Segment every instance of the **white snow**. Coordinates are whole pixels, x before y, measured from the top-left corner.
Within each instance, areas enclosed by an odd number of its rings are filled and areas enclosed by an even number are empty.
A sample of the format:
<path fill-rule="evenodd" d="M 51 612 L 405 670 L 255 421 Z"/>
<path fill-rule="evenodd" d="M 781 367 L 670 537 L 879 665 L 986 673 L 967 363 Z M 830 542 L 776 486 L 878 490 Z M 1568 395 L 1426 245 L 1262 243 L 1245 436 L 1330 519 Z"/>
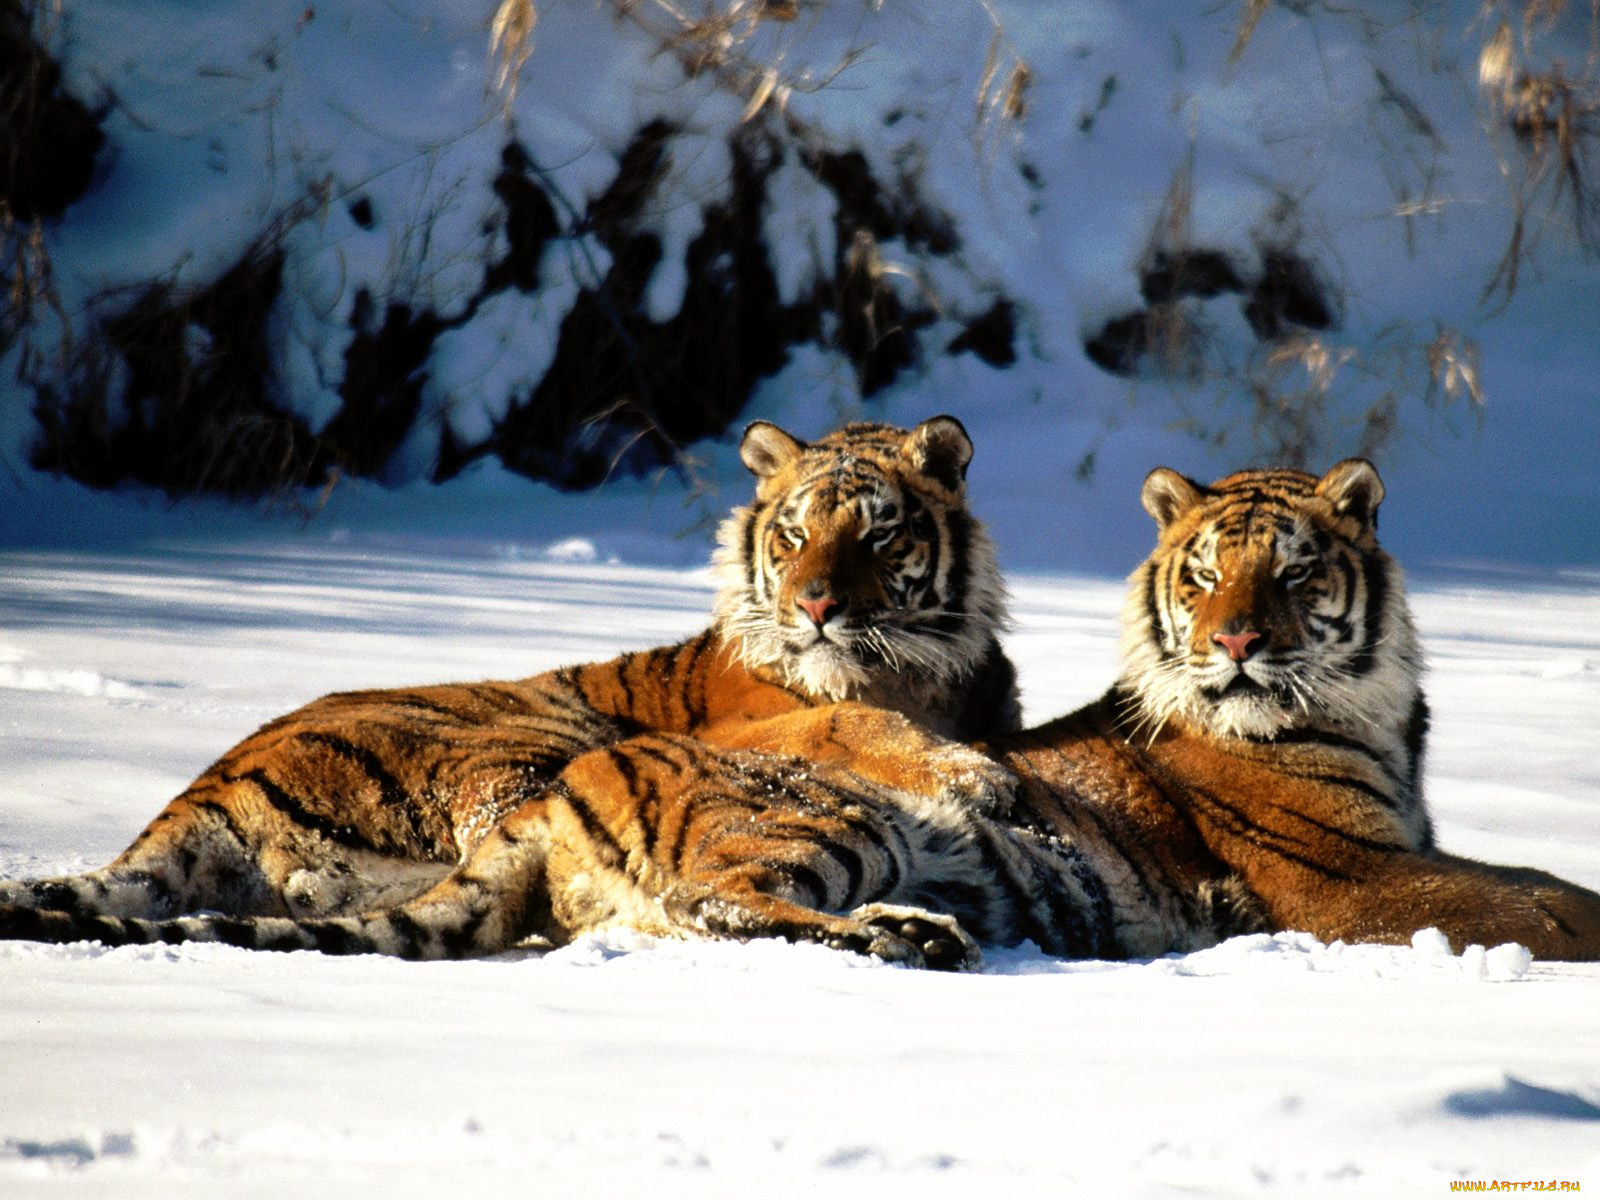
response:
<path fill-rule="evenodd" d="M 1445 1194 L 1450 1180 L 1600 1182 L 1600 966 L 1533 963 L 1517 948 L 1323 946 L 1296 934 L 1238 939 L 1204 953 L 1137 964 L 1059 962 L 1027 948 L 993 951 L 977 977 L 907 973 L 811 946 L 657 943 L 619 930 L 551 953 L 447 965 L 247 953 L 222 947 L 100 949 L 0 943 L 0 1196 L 613 1196 L 1270 1196 Z M 899 288 L 932 285 L 945 303 L 924 367 L 865 403 L 847 362 L 808 344 L 758 389 L 748 412 L 811 436 L 857 416 L 907 424 L 952 411 L 975 436 L 970 488 L 1012 574 L 1017 626 L 1007 639 L 1034 720 L 1093 698 L 1113 677 L 1120 580 L 1151 543 L 1137 485 L 1160 462 L 1209 479 L 1258 458 L 1237 396 L 1180 395 L 1106 376 L 1083 356 L 1083 333 L 1140 303 L 1135 269 L 1178 163 L 1193 149 L 1195 239 L 1249 264 L 1264 236 L 1295 222 L 1344 295 L 1339 347 L 1370 353 L 1448 320 L 1482 343 L 1484 424 L 1399 396 L 1406 430 L 1384 457 L 1383 539 L 1407 566 L 1431 665 L 1428 794 L 1443 845 L 1471 857 L 1536 866 L 1600 889 L 1600 341 L 1600 274 L 1556 224 L 1540 218 L 1539 253 L 1504 311 L 1477 299 L 1510 234 L 1505 182 L 1473 76 L 1478 0 L 1415 6 L 1414 18 L 1364 25 L 1341 5 L 1269 4 L 1244 58 L 1226 65 L 1241 5 L 1089 0 L 837 1 L 759 35 L 794 75 L 820 82 L 850 49 L 862 57 L 826 86 L 794 90 L 789 109 L 837 151 L 856 144 L 882 179 L 906 170 L 957 223 L 964 245 L 947 261 L 891 239 L 880 248 Z M 362 480 L 255 510 L 85 489 L 28 472 L 32 395 L 16 382 L 21 344 L 0 359 L 0 876 L 81 870 L 104 862 L 215 756 L 268 718 L 334 689 L 517 675 L 677 639 L 707 620 L 709 528 L 750 490 L 731 438 L 692 448 L 697 471 L 564 496 L 483 461 L 444 489 L 422 484 L 443 426 L 481 438 L 551 362 L 562 315 L 609 261 L 592 231 L 572 230 L 544 255 L 538 292 L 500 294 L 434 344 L 420 422 L 383 486 Z M 275 332 L 284 400 L 316 430 L 333 417 L 357 289 L 456 315 L 505 235 L 484 229 L 501 148 L 513 133 L 573 206 L 606 189 L 638 125 L 660 115 L 683 129 L 649 224 L 667 251 L 646 300 L 663 318 L 683 294 L 682 249 L 728 186 L 725 135 L 744 107 L 594 2 L 546 2 L 512 110 L 486 89 L 489 0 L 196 4 L 175 0 L 64 0 L 60 47 L 67 85 L 92 102 L 113 95 L 96 185 L 45 233 L 64 310 L 151 279 L 201 286 L 308 193 L 327 203 L 291 213 Z M 781 295 L 799 297 L 834 251 L 834 197 L 791 159 L 773 179 L 765 228 Z M 938 346 L 1001 290 L 1019 304 L 1018 364 L 1003 371 Z M 975 102 L 990 45 L 1001 76 L 1017 56 L 1034 72 L 1020 124 L 988 121 Z M 1204 305 L 1224 355 L 1248 338 L 1231 295 Z M 1375 68 L 1428 120 L 1436 140 L 1382 87 Z M 33 332 L 46 362 L 58 329 L 49 313 Z"/>
<path fill-rule="evenodd" d="M 1354 351 L 1381 374 L 1386 345 L 1432 339 L 1441 320 L 1480 342 L 1487 404 L 1481 429 L 1464 407 L 1424 403 L 1425 372 L 1378 382 L 1347 364 L 1334 390 L 1326 462 L 1357 448 L 1360 408 L 1393 383 L 1403 431 L 1378 460 L 1392 491 L 1407 497 L 1384 528 L 1401 557 L 1590 566 L 1600 554 L 1600 409 L 1593 402 L 1600 275 L 1556 217 L 1537 213 L 1537 248 L 1509 305 L 1478 303 L 1511 234 L 1507 181 L 1516 154 L 1484 132 L 1488 109 L 1476 90 L 1477 0 L 1407 6 L 1390 21 L 1364 22 L 1341 5 L 1269 5 L 1240 61 L 1227 61 L 1241 7 L 1076 0 L 959 0 L 931 19 L 918 4 L 833 0 L 790 22 L 765 22 L 751 46 L 798 80 L 788 107 L 831 150 L 858 149 L 882 180 L 905 175 L 956 224 L 962 249 L 944 260 L 890 237 L 880 248 L 896 288 L 938 297 L 924 366 L 865 402 L 847 362 L 806 344 L 758 392 L 746 416 L 786 421 L 805 437 L 861 415 L 908 423 L 948 410 L 966 422 L 980 448 L 971 473 L 1008 565 L 1121 572 L 1144 545 L 1143 516 L 1126 500 L 1158 462 L 1210 479 L 1262 456 L 1239 386 L 1183 394 L 1106 375 L 1083 355 L 1082 336 L 1139 303 L 1137 268 L 1176 167 L 1193 153 L 1193 238 L 1251 270 L 1263 241 L 1292 227 L 1339 289 L 1345 324 L 1328 335 L 1332 354 Z M 242 4 L 200 14 L 180 0 L 65 2 L 56 40 L 68 85 L 90 100 L 114 94 L 96 186 L 47 229 L 55 289 L 79 326 L 90 298 L 156 280 L 205 284 L 280 215 L 285 222 L 285 285 L 273 322 L 283 402 L 318 430 L 333 415 L 357 290 L 455 316 L 504 242 L 490 185 L 509 137 L 527 146 L 563 214 L 606 189 L 637 127 L 658 116 L 678 126 L 670 169 L 642 222 L 662 239 L 666 255 L 647 292 L 651 313 L 668 316 L 685 286 L 680 251 L 728 188 L 725 137 L 745 108 L 704 74 L 690 80 L 638 25 L 595 3 L 544 4 L 514 103 L 488 89 L 487 0 Z M 420 420 L 383 482 L 426 478 L 445 423 L 465 439 L 481 438 L 552 361 L 559 324 L 580 287 L 594 286 L 608 255 L 591 231 L 571 230 L 546 250 L 537 294 L 497 296 L 434 345 Z M 0 505 L 0 545 L 74 544 L 131 521 L 124 504 L 94 515 L 74 487 L 28 476 L 32 394 L 15 381 L 21 343 L 0 360 L 0 474 L 18 482 L 19 506 Z M 833 252 L 835 199 L 790 157 L 772 182 L 764 229 L 782 295 L 797 297 Z M 660 493 L 653 513 L 599 525 L 675 535 L 745 494 L 732 438 L 692 448 L 697 476 L 626 485 Z M 1002 370 L 940 348 L 1000 291 L 1018 303 L 1017 365 Z M 977 102 L 991 48 L 999 77 L 1020 60 L 1032 71 L 1025 118 L 1009 125 Z M 1249 338 L 1231 293 L 1203 305 L 1220 356 L 1236 367 Z M 382 487 L 342 484 L 323 517 L 370 525 L 389 508 Z M 592 528 L 586 500 L 517 485 L 547 519 Z M 60 331 L 51 315 L 32 328 L 33 351 L 48 363 Z M 1574 72 L 1585 59 L 1580 5 L 1565 48 Z M 632 5 L 641 22 L 662 22 L 668 6 Z M 365 199 L 373 226 L 361 229 L 348 207 Z M 1092 454 L 1093 482 L 1075 475 Z"/>
<path fill-rule="evenodd" d="M 30 691 L 58 692 L 87 696 L 104 696 L 122 699 L 136 698 L 139 694 L 136 689 L 118 681 L 107 679 L 95 672 L 86 670 L 27 668 L 0 663 L 0 688 Z"/>
<path fill-rule="evenodd" d="M 1138 964 L 1055 961 L 1030 948 L 991 951 L 981 976 L 908 972 L 813 946 L 662 943 L 618 930 L 547 954 L 448 964 L 259 954 L 212 946 L 118 948 L 0 943 L 0 1194 L 48 1196 L 282 1195 L 305 1187 L 338 1196 L 488 1195 L 599 1196 L 646 1188 L 661 1196 L 1064 1195 L 1218 1196 L 1443 1194 L 1450 1179 L 1600 1181 L 1600 1038 L 1594 1016 L 1600 965 L 1531 964 L 1519 947 L 1475 948 L 1451 957 L 1436 935 L 1419 934 L 1411 947 L 1324 946 L 1300 934 L 1238 938 L 1210 951 Z M 12 877 L 86 868 L 110 857 L 212 757 L 267 718 L 333 688 L 520 674 L 672 639 L 702 626 L 712 593 L 708 572 L 595 563 L 578 544 L 544 556 L 393 543 L 356 532 L 343 542 L 0 554 L 0 657 L 10 669 L 93 674 L 133 690 L 0 691 L 0 873 Z M 1520 580 L 1470 575 L 1416 585 L 1416 609 L 1433 656 L 1430 797 L 1446 847 L 1600 885 L 1600 767 L 1593 756 L 1600 692 L 1600 600 L 1590 584 L 1534 572 Z M 1111 677 L 1121 583 L 1101 578 L 1025 575 L 1014 580 L 1019 627 L 1009 640 L 1035 720 L 1092 697 Z"/>

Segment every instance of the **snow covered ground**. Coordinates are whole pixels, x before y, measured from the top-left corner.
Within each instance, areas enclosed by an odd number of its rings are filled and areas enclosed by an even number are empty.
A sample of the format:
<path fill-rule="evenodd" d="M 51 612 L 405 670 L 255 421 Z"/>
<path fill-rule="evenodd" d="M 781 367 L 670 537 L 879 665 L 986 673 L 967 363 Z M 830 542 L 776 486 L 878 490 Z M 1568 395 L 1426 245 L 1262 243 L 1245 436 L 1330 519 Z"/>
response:
<path fill-rule="evenodd" d="M 0 1196 L 427 1195 L 833 1195 L 1379 1195 L 1447 1193 L 1451 1179 L 1600 1184 L 1600 966 L 1527 965 L 1512 951 L 1322 947 L 1298 938 L 1245 939 L 1187 958 L 1115 966 L 996 951 L 977 977 L 907 973 L 813 947 L 649 944 L 619 933 L 547 955 L 445 965 L 249 954 L 222 947 L 100 950 L 0 943 Z M 1437 319 L 1478 341 L 1488 402 L 1482 421 L 1423 403 L 1423 376 L 1396 385 L 1402 433 L 1383 454 L 1385 542 L 1422 576 L 1414 597 L 1432 661 L 1431 803 L 1448 849 L 1600 881 L 1600 406 L 1594 404 L 1600 271 L 1545 210 L 1527 274 L 1505 308 L 1477 301 L 1508 241 L 1507 146 L 1489 137 L 1475 65 L 1485 28 L 1479 0 L 1395 7 L 1394 22 L 1363 22 L 1343 5 L 1269 4 L 1246 55 L 1229 65 L 1240 4 L 986 0 L 974 4 L 836 3 L 768 31 L 797 79 L 864 52 L 831 86 L 792 95 L 791 111 L 888 180 L 908 168 L 959 227 L 965 250 L 946 262 L 894 237 L 880 247 L 902 295 L 945 298 L 922 366 L 866 402 L 842 358 L 807 343 L 757 389 L 747 411 L 811 436 L 856 415 L 907 424 L 949 410 L 974 434 L 973 495 L 1014 572 L 1017 605 L 1011 648 L 1035 720 L 1091 698 L 1112 678 L 1119 581 L 1150 541 L 1137 483 L 1158 462 L 1210 479 L 1261 457 L 1237 394 L 1110 377 L 1084 356 L 1084 336 L 1141 302 L 1139 266 L 1179 163 L 1193 156 L 1192 237 L 1248 274 L 1284 238 L 1318 262 L 1344 310 L 1327 347 L 1381 365 L 1387 336 L 1432 337 Z M 693 447 L 707 491 L 672 480 L 615 480 L 597 495 L 560 495 L 486 462 L 443 489 L 422 485 L 444 425 L 475 438 L 545 371 L 561 317 L 600 250 L 573 228 L 532 293 L 487 304 L 432 356 L 420 424 L 383 479 L 342 484 L 303 532 L 293 515 L 98 493 L 29 471 L 34 394 L 18 382 L 21 342 L 0 359 L 0 876 L 76 870 L 104 862 L 213 757 L 267 718 L 334 688 L 523 674 L 671 639 L 702 626 L 710 599 L 704 523 L 749 493 L 731 438 Z M 286 285 L 271 328 L 282 401 L 319 431 L 332 416 L 358 291 L 456 313 L 500 244 L 491 179 L 513 133 L 577 201 L 607 186 L 636 127 L 659 114 L 684 128 L 649 224 L 668 251 L 648 294 L 656 318 L 676 308 L 686 243 L 727 186 L 726 133 L 745 107 L 592 3 L 545 4 L 514 108 L 484 90 L 487 0 L 197 6 L 177 0 L 68 0 L 57 40 L 69 86 L 88 99 L 115 96 L 95 187 L 47 231 L 56 291 L 80 325 L 89 299 L 158 278 L 200 287 L 313 190 L 333 201 L 288 227 Z M 792 169 L 775 185 L 767 245 L 787 295 L 832 254 L 834 202 Z M 1018 363 L 1002 369 L 940 347 L 996 291 L 1018 302 Z M 975 110 L 989 51 L 1032 69 L 1026 117 L 1008 126 Z M 1258 350 L 1231 293 L 1194 304 L 1225 367 Z M 1364 370 L 1342 370 L 1323 468 L 1357 444 Z M 1586 60 L 1583 6 L 1569 4 L 1574 68 Z M 55 316 L 43 310 L 30 335 L 49 364 Z"/>
<path fill-rule="evenodd" d="M 993 952 L 982 975 L 950 977 L 893 969 L 813 946 L 650 944 L 620 932 L 541 956 L 446 964 L 254 954 L 223 947 L 97 949 L 0 943 L 0 1195 L 13 1196 L 334 1195 L 608 1196 L 647 1185 L 653 1195 L 1066 1195 L 1445 1195 L 1450 1179 L 1600 1183 L 1600 966 L 1529 965 L 1511 949 L 1450 956 L 1425 936 L 1413 948 L 1325 947 L 1295 936 L 1238 939 L 1209 952 L 1139 964 L 1066 963 L 1025 950 Z M 707 572 L 592 562 L 589 542 L 516 553 L 352 537 L 120 550 L 31 550 L 0 555 L 0 875 L 81 869 L 105 860 L 217 753 L 270 716 L 333 688 L 519 674 L 674 638 L 703 624 L 711 595 Z M 1592 571 L 1435 574 L 1413 589 L 1431 660 L 1435 731 L 1428 783 L 1443 843 L 1458 852 L 1540 866 L 1600 888 L 1600 579 Z M 1120 583 L 1103 577 L 1023 576 L 1014 581 L 1018 627 L 1009 640 L 1035 720 L 1091 697 L 1111 678 Z"/>

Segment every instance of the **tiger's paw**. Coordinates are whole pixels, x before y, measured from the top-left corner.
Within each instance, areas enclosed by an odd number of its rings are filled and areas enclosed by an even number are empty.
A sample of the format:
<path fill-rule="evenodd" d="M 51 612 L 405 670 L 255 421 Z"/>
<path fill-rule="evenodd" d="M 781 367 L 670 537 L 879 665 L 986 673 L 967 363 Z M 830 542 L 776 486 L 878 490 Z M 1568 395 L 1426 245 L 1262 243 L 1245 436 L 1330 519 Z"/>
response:
<path fill-rule="evenodd" d="M 931 752 L 925 760 L 926 767 L 937 779 L 937 794 L 940 799 L 986 816 L 1004 816 L 1011 810 L 1020 781 L 1009 769 L 980 751 L 959 743 L 948 743 Z"/>
<path fill-rule="evenodd" d="M 959 971 L 976 971 L 982 968 L 982 956 L 979 947 L 953 917 L 917 908 L 874 903 L 860 907 L 850 914 L 851 918 L 888 936 L 882 939 L 875 939 L 868 952 L 888 961 L 900 961 L 934 970 Z"/>

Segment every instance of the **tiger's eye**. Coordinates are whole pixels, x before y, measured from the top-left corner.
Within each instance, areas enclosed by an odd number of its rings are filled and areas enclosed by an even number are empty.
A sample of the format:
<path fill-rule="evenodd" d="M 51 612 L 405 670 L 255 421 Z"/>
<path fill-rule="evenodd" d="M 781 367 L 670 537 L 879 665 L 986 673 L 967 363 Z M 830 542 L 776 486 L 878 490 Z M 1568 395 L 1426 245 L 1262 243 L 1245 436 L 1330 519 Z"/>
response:
<path fill-rule="evenodd" d="M 1209 568 L 1196 566 L 1189 568 L 1189 576 L 1193 582 L 1208 590 L 1214 589 L 1219 580 L 1217 572 Z"/>

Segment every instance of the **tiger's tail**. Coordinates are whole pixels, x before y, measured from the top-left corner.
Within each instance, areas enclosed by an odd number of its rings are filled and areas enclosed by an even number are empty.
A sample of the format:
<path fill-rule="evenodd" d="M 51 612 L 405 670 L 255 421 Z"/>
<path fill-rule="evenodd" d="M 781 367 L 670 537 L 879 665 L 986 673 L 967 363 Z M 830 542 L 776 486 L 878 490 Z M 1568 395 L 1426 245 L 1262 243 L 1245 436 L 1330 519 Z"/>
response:
<path fill-rule="evenodd" d="M 263 951 L 313 950 L 332 955 L 375 954 L 414 960 L 436 960 L 478 957 L 509 949 L 527 937 L 550 932 L 548 904 L 520 905 L 504 895 L 487 896 L 474 880 L 458 873 L 421 898 L 391 909 L 352 916 L 303 918 L 205 913 L 158 919 L 112 915 L 95 911 L 67 911 L 16 904 L 0 904 L 0 940 L 28 940 L 55 943 L 94 941 L 109 946 L 210 942 Z"/>
<path fill-rule="evenodd" d="M 104 868 L 81 875 L 24 880 L 0 880 L 0 907 L 51 910 L 66 915 L 113 914 L 158 917 L 177 915 L 167 895 L 170 890 L 164 881 L 149 872 Z"/>
<path fill-rule="evenodd" d="M 533 936 L 566 940 L 553 915 L 546 880 L 549 839 L 540 827 L 513 832 L 504 828 L 491 835 L 483 867 L 463 866 L 413 900 L 356 914 L 304 917 L 200 912 L 186 915 L 121 914 L 96 906 L 65 907 L 49 903 L 56 898 L 76 899 L 83 876 L 31 884 L 26 881 L 9 885 L 11 894 L 0 898 L 0 940 L 33 940 L 57 943 L 94 940 L 109 946 L 161 943 L 214 942 L 263 951 L 313 950 L 338 955 L 376 954 L 415 960 L 461 959 L 502 952 Z"/>
<path fill-rule="evenodd" d="M 9 904 L 0 906 L 0 939 L 64 943 L 92 941 L 108 946 L 211 942 L 264 951 L 316 950 L 328 954 L 386 954 L 409 958 L 439 957 L 436 940 L 417 936 L 419 932 L 396 913 L 362 917 L 309 920 L 275 917 L 235 917 L 207 914 L 157 920 L 41 909 Z"/>
<path fill-rule="evenodd" d="M 98 915 L 161 920 L 208 907 L 237 912 L 272 912 L 276 906 L 267 879 L 220 803 L 196 802 L 196 787 L 174 799 L 157 819 L 110 864 L 80 874 L 34 879 L 0 880 L 0 905 L 52 911 L 72 915 Z"/>

